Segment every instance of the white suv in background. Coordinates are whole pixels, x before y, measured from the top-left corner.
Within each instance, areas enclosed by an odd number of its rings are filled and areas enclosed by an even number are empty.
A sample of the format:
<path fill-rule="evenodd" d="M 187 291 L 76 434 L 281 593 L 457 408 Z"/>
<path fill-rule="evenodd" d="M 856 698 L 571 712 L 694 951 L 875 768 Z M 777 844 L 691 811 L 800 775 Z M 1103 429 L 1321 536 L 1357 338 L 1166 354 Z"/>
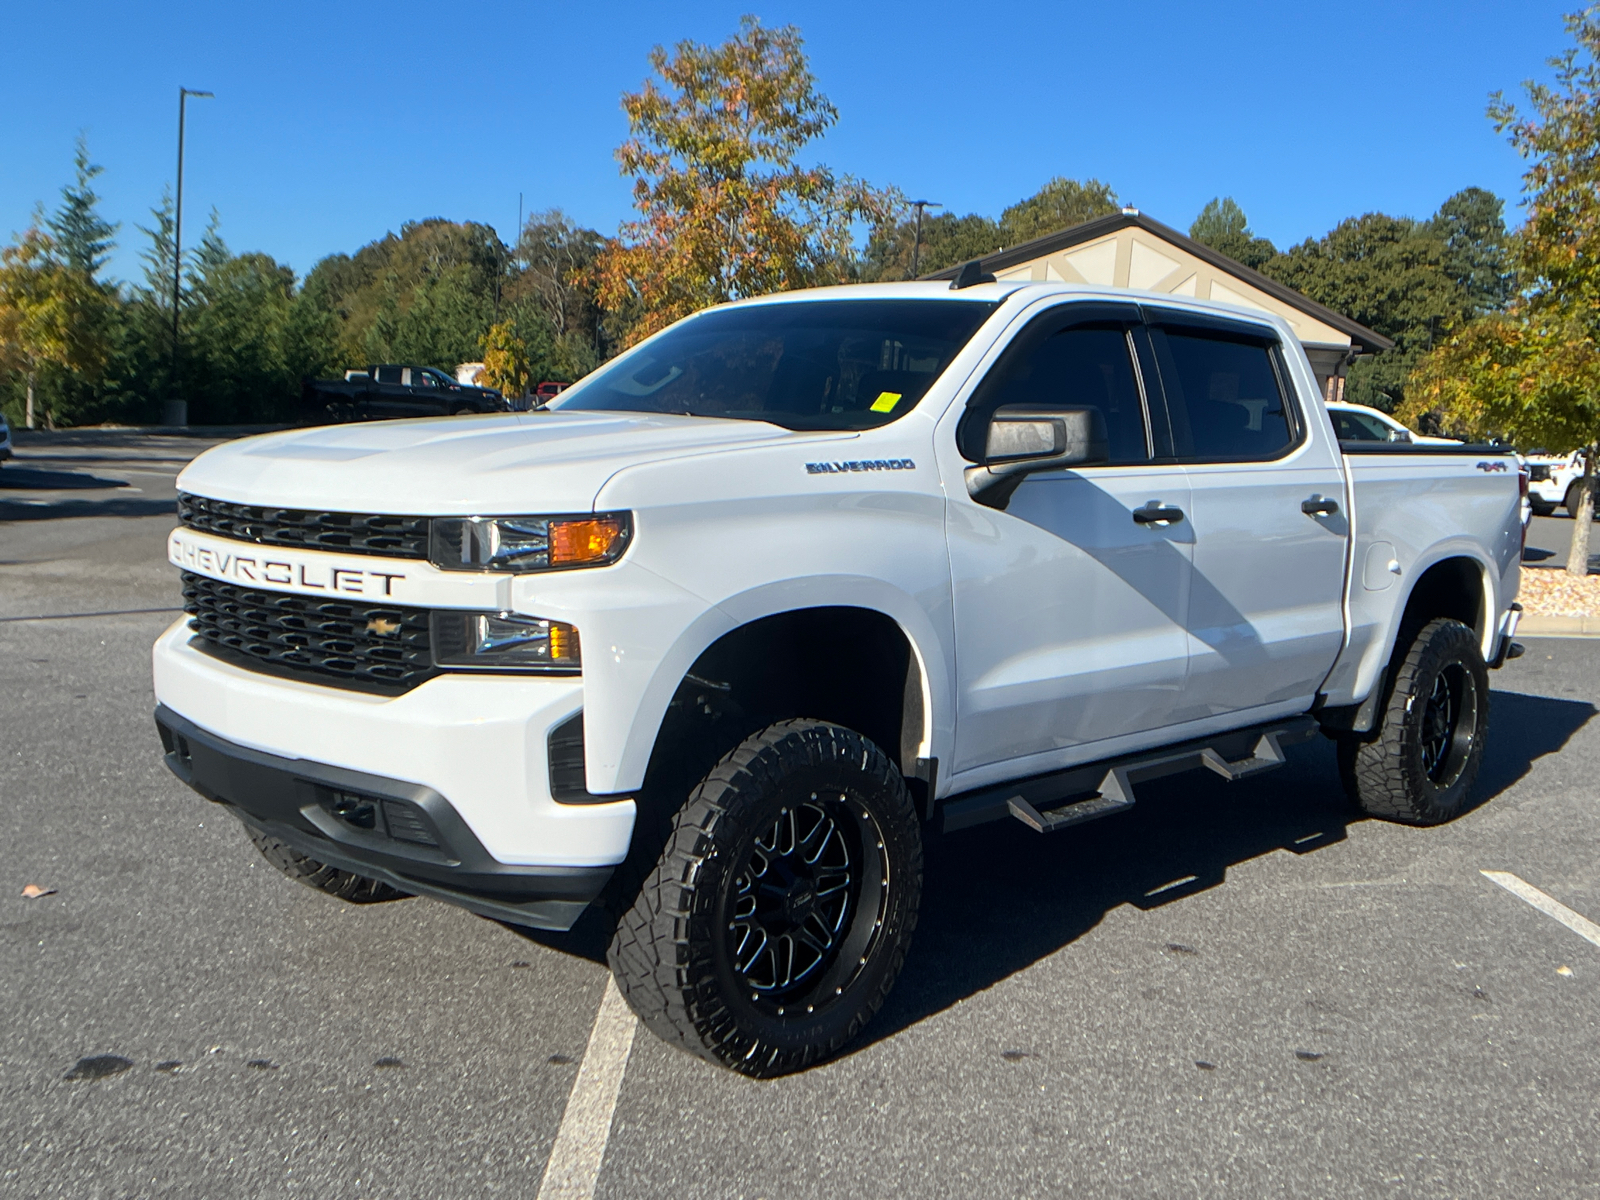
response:
<path fill-rule="evenodd" d="M 1546 516 L 1553 514 L 1558 507 L 1565 507 L 1569 515 L 1576 516 L 1580 496 L 1580 487 L 1584 469 L 1584 452 L 1580 450 L 1564 455 L 1553 455 L 1536 452 L 1527 456 L 1526 462 L 1529 475 L 1529 496 L 1535 515 Z"/>
<path fill-rule="evenodd" d="M 1412 431 L 1389 415 L 1375 408 L 1342 402 L 1329 402 L 1326 406 L 1333 421 L 1339 441 L 1378 441 L 1382 442 L 1448 445 L 1460 445 L 1459 440 L 1423 435 Z"/>

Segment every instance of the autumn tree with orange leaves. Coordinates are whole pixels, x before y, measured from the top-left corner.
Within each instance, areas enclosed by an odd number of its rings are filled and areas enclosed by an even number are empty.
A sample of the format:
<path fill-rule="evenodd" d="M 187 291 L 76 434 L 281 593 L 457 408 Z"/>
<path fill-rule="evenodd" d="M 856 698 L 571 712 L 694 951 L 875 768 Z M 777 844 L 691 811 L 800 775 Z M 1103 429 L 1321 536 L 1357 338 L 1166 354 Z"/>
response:
<path fill-rule="evenodd" d="M 605 249 L 596 263 L 597 295 L 602 305 L 628 323 L 624 340 L 630 344 L 703 307 L 741 297 L 848 281 L 857 273 L 857 230 L 890 224 L 904 205 L 898 193 L 797 160 L 804 148 L 837 121 L 838 111 L 816 88 L 799 31 L 791 26 L 767 28 L 754 16 L 745 16 L 738 34 L 716 47 L 683 41 L 671 52 L 658 45 L 649 57 L 656 76 L 623 98 L 631 135 L 616 152 L 623 173 L 633 177 L 638 220 L 623 225 L 620 238 Z"/>

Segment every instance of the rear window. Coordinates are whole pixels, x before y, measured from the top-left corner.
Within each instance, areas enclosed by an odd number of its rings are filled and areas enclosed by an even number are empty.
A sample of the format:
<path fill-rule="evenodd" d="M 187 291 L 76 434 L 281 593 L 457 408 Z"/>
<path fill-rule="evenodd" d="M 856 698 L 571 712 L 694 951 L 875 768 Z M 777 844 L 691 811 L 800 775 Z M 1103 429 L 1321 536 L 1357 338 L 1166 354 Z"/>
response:
<path fill-rule="evenodd" d="M 1259 461 L 1274 458 L 1293 445 L 1295 437 L 1269 347 L 1256 341 L 1236 340 L 1224 334 L 1171 328 L 1152 330 L 1177 457 L 1194 459 Z"/>
<path fill-rule="evenodd" d="M 675 325 L 647 345 L 612 362 L 562 394 L 552 407 L 564 410 L 607 410 L 664 413 L 766 421 L 792 429 L 861 430 L 886 424 L 910 412 L 997 305 L 993 302 L 929 300 L 831 300 L 789 302 L 710 310 Z"/>

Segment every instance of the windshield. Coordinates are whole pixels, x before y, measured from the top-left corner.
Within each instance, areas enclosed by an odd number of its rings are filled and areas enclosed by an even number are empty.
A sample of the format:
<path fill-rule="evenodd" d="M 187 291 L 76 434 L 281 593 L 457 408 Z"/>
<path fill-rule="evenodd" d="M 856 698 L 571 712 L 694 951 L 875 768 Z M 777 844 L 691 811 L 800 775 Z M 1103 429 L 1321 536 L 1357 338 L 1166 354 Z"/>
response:
<path fill-rule="evenodd" d="M 645 347 L 606 366 L 562 394 L 553 406 L 562 410 L 621 410 L 768 421 L 791 429 L 858 430 L 884 425 L 910 411 L 997 304 L 993 302 L 929 300 L 828 300 L 765 304 L 708 311 L 674 326 Z"/>

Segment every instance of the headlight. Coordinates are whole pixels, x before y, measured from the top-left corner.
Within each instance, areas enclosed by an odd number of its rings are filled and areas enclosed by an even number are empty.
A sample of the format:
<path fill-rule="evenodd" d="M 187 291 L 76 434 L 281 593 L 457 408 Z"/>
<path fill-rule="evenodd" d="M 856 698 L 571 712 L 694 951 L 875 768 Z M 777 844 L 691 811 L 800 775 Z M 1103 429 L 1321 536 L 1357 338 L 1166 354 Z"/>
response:
<path fill-rule="evenodd" d="M 631 539 L 631 519 L 627 512 L 545 517 L 498 517 L 434 518 L 431 523 L 430 562 L 444 570 L 527 572 L 609 564 L 619 559 Z"/>
<path fill-rule="evenodd" d="M 442 667 L 494 670 L 578 670 L 581 666 L 578 631 L 569 624 L 516 613 L 483 613 L 435 610 L 431 616 L 431 634 L 435 664 Z"/>

